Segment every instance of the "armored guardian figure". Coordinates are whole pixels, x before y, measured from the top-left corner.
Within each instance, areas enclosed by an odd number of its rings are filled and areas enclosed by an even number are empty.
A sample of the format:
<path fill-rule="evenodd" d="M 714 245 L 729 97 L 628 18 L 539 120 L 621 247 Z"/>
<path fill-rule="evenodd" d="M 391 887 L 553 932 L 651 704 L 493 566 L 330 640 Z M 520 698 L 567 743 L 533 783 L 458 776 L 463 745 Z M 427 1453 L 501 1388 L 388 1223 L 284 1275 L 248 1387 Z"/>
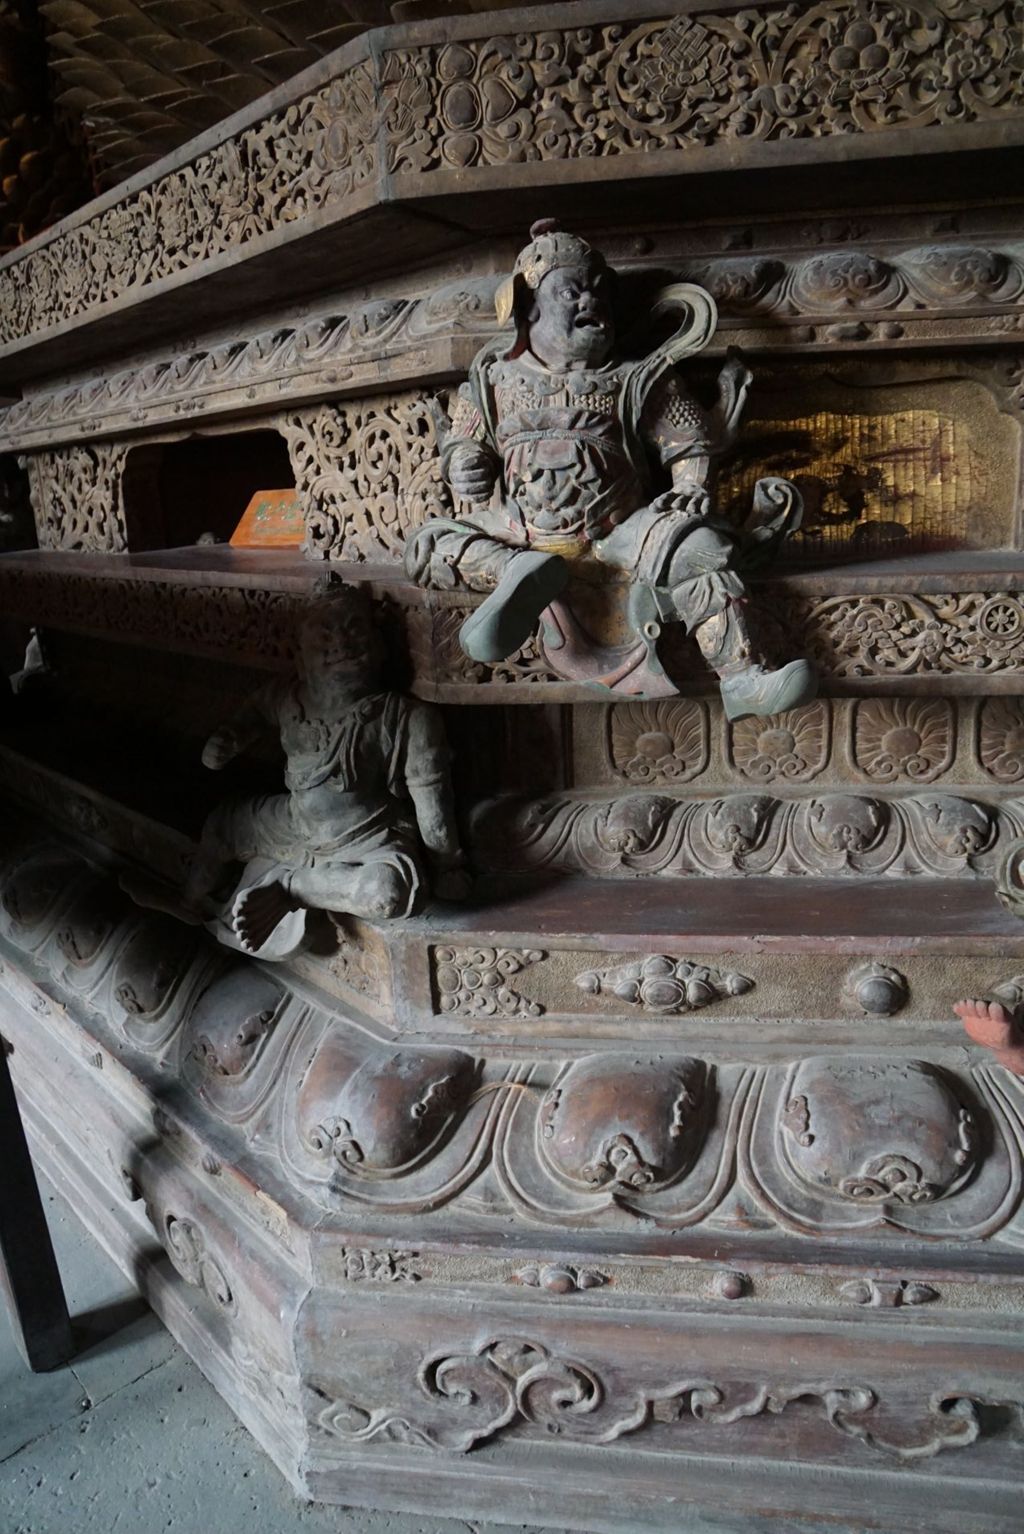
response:
<path fill-rule="evenodd" d="M 817 686 L 811 663 L 800 658 L 773 670 L 758 652 L 747 621 L 744 573 L 799 525 L 800 495 L 784 480 L 759 481 L 752 522 L 742 532 L 712 510 L 709 490 L 711 464 L 733 439 L 751 376 L 736 361 L 725 365 L 717 410 L 706 414 L 680 381 L 674 362 L 708 344 L 717 318 L 711 296 L 685 284 L 666 291 L 664 308 L 675 302 L 689 317 L 683 333 L 637 362 L 613 359 L 612 273 L 599 252 L 547 220 L 538 223 L 497 298 L 499 320 L 515 319 L 516 337 L 483 348 L 456 398 L 442 452 L 444 474 L 467 511 L 459 519 L 432 519 L 413 535 L 406 548 L 407 573 L 425 587 L 463 586 L 487 595 L 459 632 L 462 649 L 477 662 L 495 664 L 523 646 L 541 620 L 544 652 L 557 670 L 571 652 L 581 679 L 593 679 L 580 658 L 580 633 L 566 589 L 580 562 L 598 562 L 629 580 L 628 643 L 618 651 L 634 657 L 600 676 L 612 690 L 675 692 L 655 656 L 655 643 L 665 623 L 683 623 L 720 679 L 725 712 L 732 718 L 776 713 L 811 701 Z M 672 486 L 659 494 L 655 481 L 659 470 Z"/>

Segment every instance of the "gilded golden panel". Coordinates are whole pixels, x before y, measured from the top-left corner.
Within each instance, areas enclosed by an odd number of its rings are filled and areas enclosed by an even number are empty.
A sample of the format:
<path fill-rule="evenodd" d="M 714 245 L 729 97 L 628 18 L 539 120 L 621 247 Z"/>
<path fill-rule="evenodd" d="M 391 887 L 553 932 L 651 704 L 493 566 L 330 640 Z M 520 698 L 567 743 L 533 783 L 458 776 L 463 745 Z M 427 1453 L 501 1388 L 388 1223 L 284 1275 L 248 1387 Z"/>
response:
<path fill-rule="evenodd" d="M 739 518 L 750 503 L 754 483 L 762 474 L 781 474 L 795 481 L 804 497 L 804 525 L 790 544 L 794 557 L 815 560 L 1010 544 L 1012 540 L 1018 425 L 1000 412 L 991 394 L 978 383 L 957 381 L 864 388 L 824 381 L 789 398 L 785 410 L 750 416 L 734 456 L 725 465 L 721 483 L 722 502 Z"/>

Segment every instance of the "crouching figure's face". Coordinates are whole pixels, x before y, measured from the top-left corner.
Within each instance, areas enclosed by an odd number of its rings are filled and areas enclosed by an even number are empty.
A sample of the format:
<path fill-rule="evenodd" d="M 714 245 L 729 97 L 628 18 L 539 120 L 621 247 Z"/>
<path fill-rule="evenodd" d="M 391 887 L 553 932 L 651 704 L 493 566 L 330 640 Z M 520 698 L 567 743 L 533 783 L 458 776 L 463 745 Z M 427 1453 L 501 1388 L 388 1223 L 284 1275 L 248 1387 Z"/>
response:
<path fill-rule="evenodd" d="M 347 594 L 323 599 L 315 605 L 300 631 L 300 658 L 302 671 L 308 681 L 322 685 L 330 680 L 342 683 L 365 679 L 372 682 L 380 668 L 380 647 L 373 629 L 369 607 L 360 594 Z"/>

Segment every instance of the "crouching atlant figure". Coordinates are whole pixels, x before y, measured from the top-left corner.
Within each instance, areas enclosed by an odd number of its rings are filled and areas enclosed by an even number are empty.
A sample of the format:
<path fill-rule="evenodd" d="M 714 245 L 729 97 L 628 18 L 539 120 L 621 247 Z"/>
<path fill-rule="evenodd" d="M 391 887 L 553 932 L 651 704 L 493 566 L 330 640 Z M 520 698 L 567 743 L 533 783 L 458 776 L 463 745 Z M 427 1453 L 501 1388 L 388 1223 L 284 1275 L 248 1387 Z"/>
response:
<path fill-rule="evenodd" d="M 751 519 L 741 531 L 712 510 L 709 486 L 712 463 L 732 442 L 750 382 L 750 374 L 734 359 L 722 370 L 718 407 L 706 414 L 683 386 L 673 364 L 709 344 L 718 320 L 713 300 L 701 288 L 683 284 L 664 290 L 654 310 L 679 310 L 684 318 L 673 338 L 638 360 L 614 360 L 613 276 L 600 253 L 547 220 L 539 222 L 496 298 L 499 321 L 515 318 L 515 340 L 489 344 L 479 353 L 456 399 L 442 449 L 443 471 L 457 497 L 469 505 L 464 518 L 430 520 L 409 539 L 406 570 L 420 584 L 431 587 L 459 586 L 488 594 L 460 630 L 460 646 L 475 661 L 493 664 L 515 652 L 541 624 L 541 650 L 556 673 L 624 693 L 652 695 L 676 692 L 657 657 L 656 644 L 664 624 L 682 622 L 719 678 L 728 716 L 769 715 L 810 701 L 816 691 L 815 671 L 805 659 L 769 668 L 748 627 L 744 573 L 767 557 L 800 522 L 799 493 L 784 479 L 759 480 Z M 595 561 L 630 583 L 625 628 L 602 645 L 587 628 L 580 586 L 594 586 Z M 657 465 L 672 487 L 657 493 Z"/>
<path fill-rule="evenodd" d="M 434 707 L 381 688 L 383 656 L 367 597 L 356 587 L 347 588 L 317 600 L 300 631 L 298 674 L 264 687 L 206 741 L 202 761 L 217 771 L 270 730 L 278 733 L 284 753 L 286 792 L 224 801 L 208 815 L 185 892 L 186 908 L 208 920 L 222 941 L 265 958 L 283 958 L 301 944 L 309 907 L 378 920 L 411 915 L 431 890 L 441 898 L 460 898 L 468 889 L 454 816 L 447 745 L 441 715 Z"/>

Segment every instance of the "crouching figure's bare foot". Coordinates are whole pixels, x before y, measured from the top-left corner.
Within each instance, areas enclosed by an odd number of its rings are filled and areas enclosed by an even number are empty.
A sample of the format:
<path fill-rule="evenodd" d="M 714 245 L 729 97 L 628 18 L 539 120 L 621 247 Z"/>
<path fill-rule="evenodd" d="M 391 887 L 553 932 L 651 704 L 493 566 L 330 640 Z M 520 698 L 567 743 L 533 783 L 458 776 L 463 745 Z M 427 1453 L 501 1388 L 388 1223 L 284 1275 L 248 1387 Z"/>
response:
<path fill-rule="evenodd" d="M 1024 1076 L 1024 1031 L 1015 1012 L 998 1000 L 970 998 L 955 1003 L 953 1009 L 964 1025 L 966 1032 L 973 1041 L 993 1051 L 997 1061 L 1009 1071 Z"/>
<path fill-rule="evenodd" d="M 242 949 L 249 954 L 276 957 L 277 951 L 290 952 L 299 945 L 305 930 L 305 906 L 275 880 L 239 890 L 232 903 L 229 923 Z M 278 941 L 272 954 L 262 954 L 276 934 Z M 280 930 L 286 918 L 298 918 L 288 923 L 287 931 Z"/>

